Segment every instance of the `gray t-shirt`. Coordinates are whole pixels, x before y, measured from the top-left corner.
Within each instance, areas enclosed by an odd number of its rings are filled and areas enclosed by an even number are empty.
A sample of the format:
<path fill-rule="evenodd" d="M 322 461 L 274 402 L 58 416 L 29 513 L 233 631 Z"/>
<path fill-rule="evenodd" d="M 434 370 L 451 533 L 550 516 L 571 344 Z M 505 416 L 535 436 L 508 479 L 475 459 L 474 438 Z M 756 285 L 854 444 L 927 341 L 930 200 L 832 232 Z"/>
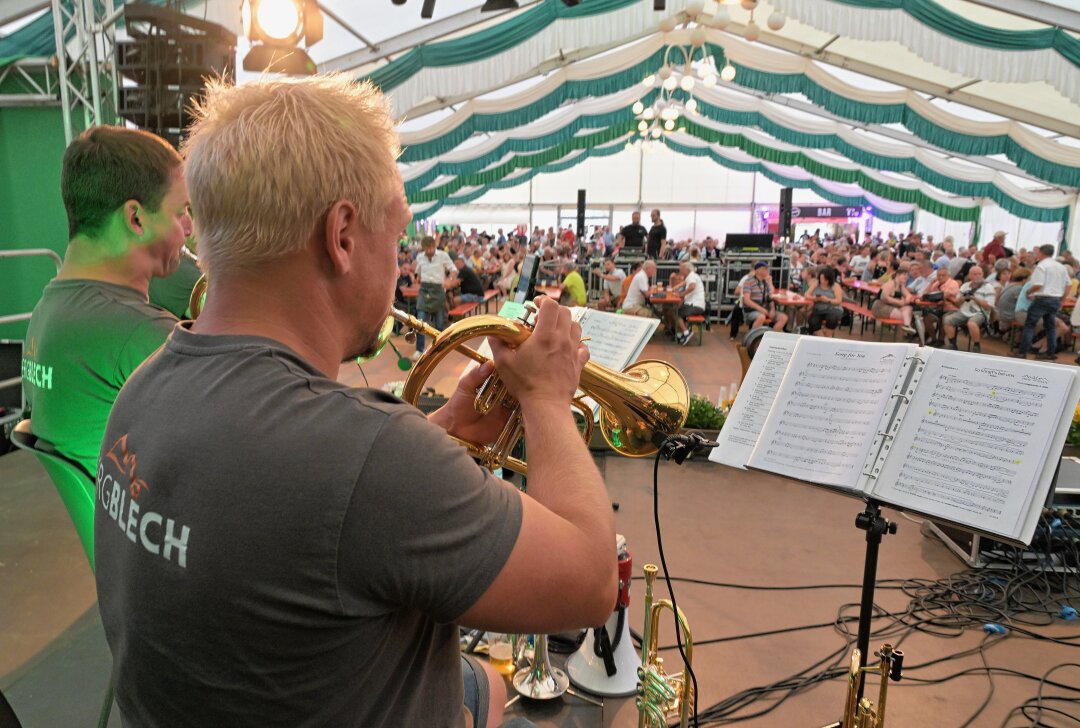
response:
<path fill-rule="evenodd" d="M 81 464 L 89 475 L 95 472 L 103 434 L 113 402 L 126 379 L 147 357 L 162 345 L 177 319 L 166 311 L 149 304 L 144 294 L 132 288 L 94 280 L 62 279 L 48 283 L 34 310 L 27 330 L 22 367 L 23 384 L 35 435 L 53 445 L 60 454 Z"/>
<path fill-rule="evenodd" d="M 452 623 L 486 591 L 505 563 L 518 537 L 522 515 L 520 493 L 485 471 L 416 409 L 380 391 L 348 388 L 324 376 L 282 344 L 260 337 L 195 335 L 180 324 L 162 349 L 125 384 L 110 417 L 97 474 L 95 529 L 99 607 L 113 658 L 116 699 L 126 726 L 465 726 L 457 627 Z"/>

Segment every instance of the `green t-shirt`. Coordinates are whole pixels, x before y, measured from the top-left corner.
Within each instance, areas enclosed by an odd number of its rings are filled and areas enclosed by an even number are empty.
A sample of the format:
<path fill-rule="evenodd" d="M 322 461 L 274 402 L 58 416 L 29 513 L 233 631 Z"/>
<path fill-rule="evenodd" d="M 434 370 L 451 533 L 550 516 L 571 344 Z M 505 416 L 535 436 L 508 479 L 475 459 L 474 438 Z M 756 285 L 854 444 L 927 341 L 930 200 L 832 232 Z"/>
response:
<path fill-rule="evenodd" d="M 163 343 L 177 321 L 170 313 L 148 303 L 143 294 L 132 288 L 91 280 L 66 279 L 49 282 L 33 312 L 28 329 L 22 364 L 22 375 L 27 405 L 31 415 L 33 433 L 54 446 L 59 453 L 81 464 L 90 475 L 95 473 L 102 438 L 110 411 L 119 390 L 130 374 Z"/>
<path fill-rule="evenodd" d="M 186 255 L 181 255 L 179 266 L 173 274 L 165 278 L 155 278 L 151 280 L 149 287 L 149 299 L 151 304 L 164 309 L 181 319 L 188 318 L 188 306 L 192 289 L 202 274 L 195 260 Z"/>
<path fill-rule="evenodd" d="M 586 294 L 585 283 L 578 271 L 573 271 L 565 276 L 563 283 L 564 288 L 575 305 L 582 306 L 586 305 Z"/>

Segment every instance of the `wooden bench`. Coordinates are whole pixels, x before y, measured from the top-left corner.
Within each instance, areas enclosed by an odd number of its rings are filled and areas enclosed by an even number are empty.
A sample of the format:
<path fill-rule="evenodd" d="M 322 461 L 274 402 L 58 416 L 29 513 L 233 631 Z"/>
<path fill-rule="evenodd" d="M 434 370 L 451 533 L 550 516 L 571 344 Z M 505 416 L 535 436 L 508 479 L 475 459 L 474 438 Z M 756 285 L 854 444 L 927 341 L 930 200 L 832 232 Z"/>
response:
<path fill-rule="evenodd" d="M 497 289 L 491 289 L 486 291 L 485 292 L 483 302 L 485 313 L 490 313 L 490 302 L 494 300 L 496 303 L 501 296 L 501 292 Z"/>
<path fill-rule="evenodd" d="M 841 304 L 842 308 L 852 313 L 852 322 L 849 328 L 849 333 L 853 333 L 854 316 L 858 315 L 861 319 L 860 335 L 865 334 L 865 326 L 868 321 L 872 321 L 877 329 L 879 336 L 879 341 L 883 340 L 884 328 L 889 327 L 894 327 L 894 338 L 904 324 L 903 320 L 899 319 L 881 317 L 874 315 L 870 309 L 855 303 L 846 300 Z"/>
<path fill-rule="evenodd" d="M 450 320 L 454 320 L 468 316 L 475 312 L 481 304 L 480 302 L 469 302 L 463 302 L 449 311 L 449 316 Z"/>
<path fill-rule="evenodd" d="M 693 315 L 687 317 L 686 321 L 692 330 L 696 329 L 698 334 L 698 346 L 703 345 L 703 336 L 706 325 L 706 317 L 703 315 Z"/>

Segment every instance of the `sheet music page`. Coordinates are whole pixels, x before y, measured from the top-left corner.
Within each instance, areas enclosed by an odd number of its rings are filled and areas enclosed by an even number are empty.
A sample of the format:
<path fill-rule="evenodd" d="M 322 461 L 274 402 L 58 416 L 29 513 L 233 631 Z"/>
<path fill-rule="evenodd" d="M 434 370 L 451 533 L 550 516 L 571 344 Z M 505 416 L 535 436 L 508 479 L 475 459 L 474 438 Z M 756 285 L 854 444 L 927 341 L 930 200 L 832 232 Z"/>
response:
<path fill-rule="evenodd" d="M 573 309 L 573 317 L 582 326 L 582 337 L 592 337 L 585 345 L 589 348 L 591 360 L 610 368 L 620 371 L 636 360 L 659 324 L 659 320 L 618 314 L 580 307 Z"/>
<path fill-rule="evenodd" d="M 1056 437 L 1075 378 L 1074 368 L 1003 358 L 939 350 L 932 353 L 872 492 L 886 502 L 1011 538 L 1018 538 L 1047 460 L 1051 443 Z"/>
<path fill-rule="evenodd" d="M 917 349 L 914 345 L 869 343 L 802 336 L 792 357 L 778 395 L 748 465 L 755 468 L 814 483 L 852 489 L 856 488 L 878 424 L 906 359 Z"/>
<path fill-rule="evenodd" d="M 793 334 L 770 332 L 763 336 L 750 367 L 718 437 L 719 446 L 710 451 L 709 460 L 737 468 L 744 469 L 757 443 L 769 412 L 773 405 L 790 360 L 800 337 Z"/>

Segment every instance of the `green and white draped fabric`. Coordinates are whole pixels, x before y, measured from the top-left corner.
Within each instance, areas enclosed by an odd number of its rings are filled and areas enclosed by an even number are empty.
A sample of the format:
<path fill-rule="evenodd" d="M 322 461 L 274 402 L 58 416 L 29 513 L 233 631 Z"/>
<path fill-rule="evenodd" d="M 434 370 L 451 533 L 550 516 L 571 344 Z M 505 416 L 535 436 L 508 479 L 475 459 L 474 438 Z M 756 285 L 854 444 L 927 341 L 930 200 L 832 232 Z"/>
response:
<path fill-rule="evenodd" d="M 952 153 L 976 156 L 1004 155 L 1025 172 L 1051 183 L 1080 188 L 1080 149 L 1038 135 L 1019 122 L 970 120 L 953 114 L 912 91 L 868 91 L 841 80 L 807 58 L 777 52 L 715 30 L 709 30 L 710 50 L 720 65 L 729 57 L 738 71 L 734 84 L 769 94 L 799 93 L 836 116 L 867 124 L 901 124 L 917 137 Z M 567 101 L 614 93 L 629 88 L 659 67 L 667 43 L 688 43 L 690 31 L 680 30 L 663 35 L 655 35 L 606 55 L 559 69 L 537 84 L 521 92 L 498 99 L 480 99 L 466 102 L 458 111 L 423 130 L 403 133 L 404 161 L 418 161 L 448 152 L 474 132 L 491 132 L 514 128 L 549 112 Z"/>
<path fill-rule="evenodd" d="M 1047 82 L 1068 99 L 1080 102 L 1080 40 L 1061 29 L 980 8 L 975 10 L 999 22 L 992 25 L 976 22 L 944 6 L 935 0 L 770 0 L 771 5 L 796 20 L 820 30 L 859 40 L 899 42 L 921 58 L 939 67 L 967 77 L 1005 83 Z"/>
<path fill-rule="evenodd" d="M 716 140 L 724 140 L 741 149 L 753 144 L 752 154 L 767 155 L 773 147 L 788 163 L 813 165 L 814 174 L 830 178 L 844 175 L 843 169 L 867 168 L 914 175 L 933 186 L 956 195 L 990 198 L 1016 216 L 1049 223 L 1064 220 L 1076 196 L 1058 191 L 1034 191 L 1023 188 L 999 172 L 947 159 L 932 152 L 857 131 L 832 121 L 805 118 L 777 104 L 721 88 L 709 89 L 699 88 L 696 92 L 702 134 L 717 133 Z M 410 164 L 403 169 L 407 194 L 418 192 L 440 176 L 470 175 L 515 152 L 534 152 L 561 144 L 586 129 L 602 129 L 616 124 L 622 129 L 635 119 L 629 107 L 639 98 L 651 103 L 653 93 L 636 86 L 605 97 L 580 101 L 563 111 L 509 132 L 498 132 L 482 142 L 441 154 L 438 160 Z M 456 128 L 452 116 L 439 122 L 445 135 L 419 146 L 434 145 L 477 116 L 464 108 L 453 116 L 464 115 Z M 497 124 L 498 114 L 486 115 L 485 129 L 501 126 L 515 128 L 517 112 L 508 110 L 506 124 Z M 402 135 L 406 159 L 418 147 L 410 145 L 412 138 L 430 136 L 430 129 Z M 836 159 L 822 151 L 831 149 L 847 159 Z M 762 128 L 768 135 L 752 130 L 752 126 Z M 799 157 L 800 148 L 822 152 L 809 151 Z M 835 173 L 825 167 L 838 167 Z"/>

